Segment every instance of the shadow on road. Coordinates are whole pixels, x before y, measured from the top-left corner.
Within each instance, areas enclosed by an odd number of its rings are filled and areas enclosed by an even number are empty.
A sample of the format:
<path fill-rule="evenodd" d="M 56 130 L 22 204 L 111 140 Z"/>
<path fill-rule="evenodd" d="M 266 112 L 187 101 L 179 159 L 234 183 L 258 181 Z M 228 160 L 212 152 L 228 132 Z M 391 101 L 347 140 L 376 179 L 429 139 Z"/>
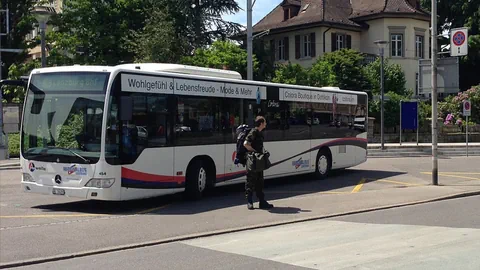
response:
<path fill-rule="evenodd" d="M 170 215 L 188 215 L 211 211 L 245 204 L 244 184 L 237 184 L 229 186 L 217 187 L 209 191 L 202 200 L 192 201 L 185 200 L 182 193 L 160 197 L 146 199 L 121 202 L 97 201 L 82 201 L 59 204 L 47 204 L 34 206 L 33 208 L 43 210 L 43 212 L 69 212 L 95 214 L 110 214 L 115 215 L 136 214 L 140 213 L 147 214 Z M 269 179 L 265 181 L 265 190 L 267 200 L 275 200 L 322 192 L 329 192 L 342 189 L 346 192 L 350 192 L 359 182 L 362 178 L 377 179 L 381 179 L 406 174 L 405 172 L 400 172 L 369 170 L 344 169 L 346 170 L 332 171 L 330 176 L 325 181 L 317 180 L 311 175 L 306 175 Z M 268 211 L 275 214 L 293 214 L 308 211 L 292 207 L 279 208 L 277 207 Z"/>

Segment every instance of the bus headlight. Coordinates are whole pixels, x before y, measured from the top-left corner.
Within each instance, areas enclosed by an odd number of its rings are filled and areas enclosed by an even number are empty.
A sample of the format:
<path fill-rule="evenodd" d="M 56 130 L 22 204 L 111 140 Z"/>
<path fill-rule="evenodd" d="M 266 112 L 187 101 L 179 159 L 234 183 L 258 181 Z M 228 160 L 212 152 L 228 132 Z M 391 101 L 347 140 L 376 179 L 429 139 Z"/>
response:
<path fill-rule="evenodd" d="M 87 187 L 104 188 L 109 188 L 114 184 L 115 180 L 114 178 L 104 178 L 106 179 L 100 178 L 92 178 L 94 179 L 90 179 L 85 186 Z"/>
<path fill-rule="evenodd" d="M 27 173 L 23 173 L 22 180 L 24 182 L 35 182 L 34 178 L 29 174 Z"/>

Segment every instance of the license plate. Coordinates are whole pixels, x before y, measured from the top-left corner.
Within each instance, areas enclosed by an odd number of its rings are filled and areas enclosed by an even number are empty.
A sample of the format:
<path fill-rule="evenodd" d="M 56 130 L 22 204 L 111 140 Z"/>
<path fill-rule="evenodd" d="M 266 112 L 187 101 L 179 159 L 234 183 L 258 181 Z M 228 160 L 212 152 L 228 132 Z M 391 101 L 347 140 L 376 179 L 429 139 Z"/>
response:
<path fill-rule="evenodd" d="M 63 189 L 58 189 L 54 188 L 52 191 L 53 194 L 56 195 L 65 195 L 65 190 Z"/>

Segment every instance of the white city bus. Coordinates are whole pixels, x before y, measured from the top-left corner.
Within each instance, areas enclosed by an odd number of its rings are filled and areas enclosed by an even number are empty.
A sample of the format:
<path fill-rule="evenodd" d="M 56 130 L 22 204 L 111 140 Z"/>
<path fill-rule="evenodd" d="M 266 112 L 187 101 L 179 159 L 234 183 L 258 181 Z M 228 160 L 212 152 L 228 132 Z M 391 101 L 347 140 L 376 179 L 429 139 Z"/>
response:
<path fill-rule="evenodd" d="M 236 151 L 236 128 L 243 124 L 253 125 L 254 118 L 258 115 L 266 116 L 267 124 L 265 135 L 265 147 L 271 154 L 272 167 L 265 172 L 265 179 L 310 173 L 320 178 L 326 177 L 331 170 L 350 167 L 367 161 L 367 95 L 363 92 L 341 90 L 337 88 L 320 88 L 242 80 L 240 74 L 230 71 L 166 64 L 128 64 L 110 67 L 85 66 L 53 67 L 33 70 L 28 80 L 21 130 L 21 148 L 22 188 L 26 192 L 100 200 L 131 200 L 182 192 L 199 199 L 206 189 L 246 181 L 245 167 L 234 163 Z"/>

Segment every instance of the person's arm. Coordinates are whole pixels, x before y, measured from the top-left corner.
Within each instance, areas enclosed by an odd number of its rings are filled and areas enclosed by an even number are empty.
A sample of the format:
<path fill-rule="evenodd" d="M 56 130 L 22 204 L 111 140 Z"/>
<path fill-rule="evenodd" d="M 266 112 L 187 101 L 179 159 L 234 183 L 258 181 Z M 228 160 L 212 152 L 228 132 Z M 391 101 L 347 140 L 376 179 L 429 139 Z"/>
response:
<path fill-rule="evenodd" d="M 244 143 L 245 148 L 250 152 L 255 152 L 255 150 L 251 145 L 251 144 L 255 139 L 255 132 L 253 131 L 246 136 Z"/>
<path fill-rule="evenodd" d="M 247 140 L 245 140 L 244 145 L 246 149 L 250 152 L 255 152 L 255 149 L 251 147 L 250 141 L 249 143 Z"/>

